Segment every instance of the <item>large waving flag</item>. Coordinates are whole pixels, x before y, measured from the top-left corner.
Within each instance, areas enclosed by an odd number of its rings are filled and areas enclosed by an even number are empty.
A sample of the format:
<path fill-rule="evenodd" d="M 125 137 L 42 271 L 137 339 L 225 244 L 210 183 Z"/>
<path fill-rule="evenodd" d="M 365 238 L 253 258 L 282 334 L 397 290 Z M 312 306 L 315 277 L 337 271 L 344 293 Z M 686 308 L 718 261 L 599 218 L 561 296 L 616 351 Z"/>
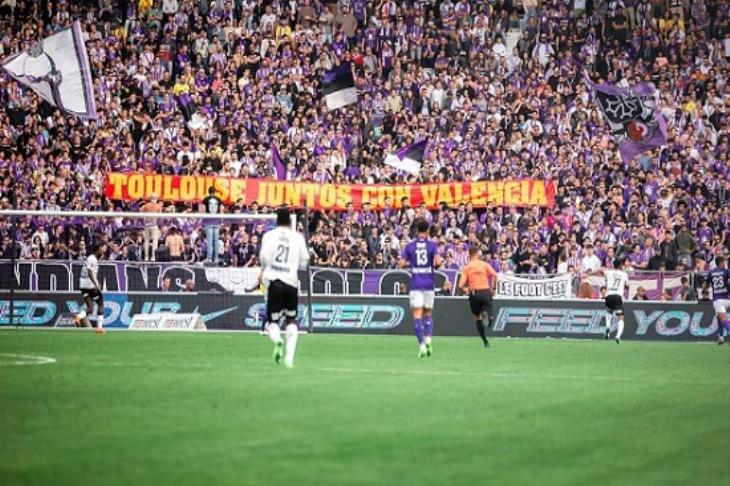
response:
<path fill-rule="evenodd" d="M 403 147 L 394 154 L 391 154 L 386 157 L 384 161 L 385 164 L 416 176 L 420 171 L 427 143 L 427 139 L 422 141 Z"/>
<path fill-rule="evenodd" d="M 358 98 L 350 63 L 345 62 L 326 72 L 322 79 L 323 93 L 329 112 L 347 105 L 358 102 Z"/>
<path fill-rule="evenodd" d="M 588 88 L 593 92 L 594 98 L 619 145 L 619 150 L 624 161 L 629 162 L 642 153 L 661 146 L 666 143 L 666 122 L 656 106 L 654 100 L 655 88 L 653 84 L 647 83 L 641 83 L 625 88 L 621 88 L 607 84 L 595 84 L 584 71 L 584 80 Z"/>
<path fill-rule="evenodd" d="M 17 81 L 30 88 L 47 101 L 65 112 L 89 119 L 97 118 L 90 66 L 79 22 L 75 21 L 71 27 L 62 30 L 42 40 L 27 50 L 16 54 L 4 60 L 1 66 Z"/>

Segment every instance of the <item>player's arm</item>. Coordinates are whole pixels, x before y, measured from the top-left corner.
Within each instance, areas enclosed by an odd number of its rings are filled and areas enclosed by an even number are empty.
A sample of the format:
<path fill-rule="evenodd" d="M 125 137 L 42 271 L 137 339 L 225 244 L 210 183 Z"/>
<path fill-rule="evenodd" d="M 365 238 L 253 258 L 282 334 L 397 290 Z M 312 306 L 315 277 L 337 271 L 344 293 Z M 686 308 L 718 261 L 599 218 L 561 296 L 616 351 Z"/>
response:
<path fill-rule="evenodd" d="M 437 269 L 441 267 L 444 263 L 444 261 L 440 254 L 439 253 L 437 248 L 434 254 L 433 264 L 435 269 Z"/>
<path fill-rule="evenodd" d="M 492 278 L 493 284 L 493 286 L 496 290 L 497 283 L 499 276 L 498 272 L 488 263 L 486 263 L 486 268 L 488 279 Z"/>
<path fill-rule="evenodd" d="M 87 273 L 89 277 L 89 278 L 92 282 L 97 290 L 101 292 L 101 287 L 98 282 L 95 272 L 87 266 Z"/>
<path fill-rule="evenodd" d="M 464 294 L 468 294 L 467 275 L 467 267 L 465 267 L 462 271 L 458 285 Z"/>
<path fill-rule="evenodd" d="M 410 265 L 407 257 L 408 257 L 406 249 L 404 248 L 401 253 L 401 255 L 398 263 L 398 267 L 402 269 L 408 268 Z"/>
<path fill-rule="evenodd" d="M 269 254 L 270 238 L 268 233 L 263 236 L 259 255 L 259 259 L 262 269 L 263 273 L 263 269 L 267 267 L 269 263 L 268 252 Z"/>

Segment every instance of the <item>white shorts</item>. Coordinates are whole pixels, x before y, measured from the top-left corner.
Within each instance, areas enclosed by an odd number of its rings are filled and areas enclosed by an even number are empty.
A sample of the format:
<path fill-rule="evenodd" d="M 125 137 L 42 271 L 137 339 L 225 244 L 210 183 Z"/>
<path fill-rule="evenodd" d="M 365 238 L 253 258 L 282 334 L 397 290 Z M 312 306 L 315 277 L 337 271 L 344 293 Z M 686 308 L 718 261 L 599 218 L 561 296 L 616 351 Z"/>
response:
<path fill-rule="evenodd" d="M 713 307 L 716 313 L 720 314 L 721 313 L 727 313 L 727 309 L 730 308 L 730 299 L 722 299 L 714 301 L 713 302 Z"/>
<path fill-rule="evenodd" d="M 434 305 L 435 291 L 431 290 L 430 291 L 424 290 L 412 290 L 409 294 L 410 300 L 410 304 L 411 308 L 422 308 L 433 309 Z"/>

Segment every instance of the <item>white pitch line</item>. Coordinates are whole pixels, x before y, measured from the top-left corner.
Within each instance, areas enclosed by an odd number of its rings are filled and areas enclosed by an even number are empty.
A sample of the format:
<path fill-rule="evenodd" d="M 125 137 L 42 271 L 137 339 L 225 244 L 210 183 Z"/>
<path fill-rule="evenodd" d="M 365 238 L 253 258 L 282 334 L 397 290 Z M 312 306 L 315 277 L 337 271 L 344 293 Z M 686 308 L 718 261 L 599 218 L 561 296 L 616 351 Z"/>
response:
<path fill-rule="evenodd" d="M 548 374 L 535 374 L 500 372 L 472 372 L 452 370 L 387 370 L 360 368 L 318 368 L 317 371 L 337 373 L 349 373 L 403 375 L 460 376 L 539 380 L 543 379 L 550 380 L 576 380 L 620 382 L 639 382 L 657 384 L 674 384 L 729 385 L 724 382 L 688 380 L 672 380 L 623 376 L 599 375 Z"/>
<path fill-rule="evenodd" d="M 13 366 L 38 365 L 53 364 L 57 362 L 53 357 L 30 355 L 18 354 L 14 354 L 2 353 L 0 356 L 0 366 Z M 6 361 L 1 358 L 10 358 L 15 360 L 13 361 Z"/>

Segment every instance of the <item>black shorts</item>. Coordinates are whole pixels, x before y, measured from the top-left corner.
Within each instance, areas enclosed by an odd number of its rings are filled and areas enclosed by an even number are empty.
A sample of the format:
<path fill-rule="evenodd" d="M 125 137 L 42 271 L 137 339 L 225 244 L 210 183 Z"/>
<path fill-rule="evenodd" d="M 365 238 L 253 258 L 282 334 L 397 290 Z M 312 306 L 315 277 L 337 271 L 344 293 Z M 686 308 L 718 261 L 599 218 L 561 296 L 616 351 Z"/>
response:
<path fill-rule="evenodd" d="M 608 310 L 612 312 L 623 312 L 623 301 L 620 295 L 613 294 L 605 297 L 605 305 Z"/>
<path fill-rule="evenodd" d="M 102 299 L 102 294 L 98 289 L 94 288 L 95 289 L 80 289 L 82 296 L 83 299 L 86 300 L 86 298 L 91 298 L 93 302 L 97 302 Z"/>
<path fill-rule="evenodd" d="M 298 289 L 279 280 L 275 280 L 269 284 L 267 293 L 266 306 L 266 316 L 267 322 L 278 322 L 282 316 L 293 319 L 297 317 L 298 299 Z"/>
<path fill-rule="evenodd" d="M 493 306 L 492 294 L 491 290 L 479 290 L 470 294 L 468 301 L 472 314 L 481 316 L 485 311 L 491 317 Z"/>

